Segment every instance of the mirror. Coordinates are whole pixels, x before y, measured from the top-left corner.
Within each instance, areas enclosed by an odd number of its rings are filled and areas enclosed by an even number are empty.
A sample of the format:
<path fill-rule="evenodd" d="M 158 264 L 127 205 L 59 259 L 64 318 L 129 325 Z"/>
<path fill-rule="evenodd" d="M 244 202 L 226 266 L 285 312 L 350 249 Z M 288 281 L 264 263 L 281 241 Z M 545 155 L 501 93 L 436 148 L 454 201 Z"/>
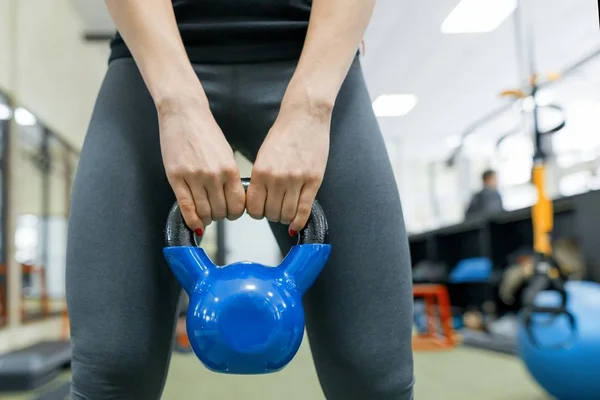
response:
<path fill-rule="evenodd" d="M 18 199 L 15 205 L 16 217 L 15 245 L 16 249 L 15 257 L 22 274 L 22 320 L 29 321 L 57 315 L 63 313 L 65 301 L 65 276 L 67 224 L 70 194 L 74 171 L 78 155 L 55 134 L 38 121 L 33 115 L 23 108 L 15 110 L 15 118 L 18 127 L 17 146 L 14 162 L 18 181 L 27 182 L 27 185 L 17 185 Z M 16 116 L 19 110 L 20 119 Z"/>

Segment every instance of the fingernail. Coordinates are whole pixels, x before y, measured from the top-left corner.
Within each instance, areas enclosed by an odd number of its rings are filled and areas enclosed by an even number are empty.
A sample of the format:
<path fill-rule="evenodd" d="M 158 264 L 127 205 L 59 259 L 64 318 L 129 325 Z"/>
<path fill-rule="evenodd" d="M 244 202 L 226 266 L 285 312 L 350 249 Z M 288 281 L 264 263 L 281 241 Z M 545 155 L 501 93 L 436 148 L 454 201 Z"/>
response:
<path fill-rule="evenodd" d="M 203 230 L 200 228 L 199 228 L 194 231 L 197 236 L 201 237 L 203 234 Z"/>
<path fill-rule="evenodd" d="M 298 233 L 294 230 L 290 229 L 289 232 L 288 232 L 291 237 L 293 237 Z"/>

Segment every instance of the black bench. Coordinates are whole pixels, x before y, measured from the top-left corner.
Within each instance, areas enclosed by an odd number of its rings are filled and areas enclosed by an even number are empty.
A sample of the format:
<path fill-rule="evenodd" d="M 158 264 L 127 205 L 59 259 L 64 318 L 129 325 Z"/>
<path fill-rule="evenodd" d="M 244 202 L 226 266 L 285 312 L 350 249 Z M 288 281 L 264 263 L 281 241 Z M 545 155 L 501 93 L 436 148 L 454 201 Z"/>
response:
<path fill-rule="evenodd" d="M 71 353 L 70 342 L 66 341 L 45 341 L 0 356 L 0 392 L 32 390 L 41 387 L 59 375 L 63 369 L 69 367 L 71 359 Z"/>

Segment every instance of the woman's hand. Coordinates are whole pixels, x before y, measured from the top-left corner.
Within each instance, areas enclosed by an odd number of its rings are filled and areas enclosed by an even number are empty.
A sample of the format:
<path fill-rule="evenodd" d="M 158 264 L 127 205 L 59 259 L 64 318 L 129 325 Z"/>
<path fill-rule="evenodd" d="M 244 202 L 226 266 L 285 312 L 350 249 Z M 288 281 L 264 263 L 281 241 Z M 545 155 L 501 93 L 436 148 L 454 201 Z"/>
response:
<path fill-rule="evenodd" d="M 179 99 L 158 105 L 160 135 L 162 156 L 167 176 L 174 192 L 186 224 L 200 237 L 203 233 L 205 228 L 213 221 L 227 218 L 231 220 L 237 219 L 243 214 L 245 206 L 245 195 L 232 149 L 226 140 L 210 111 L 207 102 L 200 97 L 186 100 Z"/>
<path fill-rule="evenodd" d="M 225 218 L 236 219 L 244 213 L 245 196 L 232 150 L 211 113 L 205 93 L 187 56 L 177 25 L 171 0 L 107 0 L 108 9 L 119 31 L 130 49 L 158 112 L 162 156 L 168 179 L 173 189 L 187 225 L 199 236 L 203 234 L 205 227 L 213 221 Z"/>
<path fill-rule="evenodd" d="M 247 193 L 246 210 L 251 217 L 258 219 L 265 217 L 269 220 L 289 225 L 288 231 L 292 237 L 305 226 L 310 215 L 312 204 L 321 185 L 328 159 L 331 112 L 330 107 L 315 107 L 307 102 L 291 102 L 282 104 L 279 115 L 258 152 Z"/>

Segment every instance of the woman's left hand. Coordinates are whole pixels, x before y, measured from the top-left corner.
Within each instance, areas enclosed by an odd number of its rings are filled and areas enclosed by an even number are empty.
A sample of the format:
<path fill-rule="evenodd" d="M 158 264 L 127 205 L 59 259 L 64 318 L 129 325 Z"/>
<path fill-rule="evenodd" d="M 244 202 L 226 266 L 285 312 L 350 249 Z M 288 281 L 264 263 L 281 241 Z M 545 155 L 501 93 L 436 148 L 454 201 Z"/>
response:
<path fill-rule="evenodd" d="M 252 170 L 251 181 L 247 191 L 246 208 L 249 215 L 256 219 L 266 218 L 270 221 L 289 225 L 288 232 L 292 237 L 305 226 L 310 215 L 313 202 L 322 182 L 328 158 L 331 115 L 330 107 L 290 102 L 286 104 L 284 100 L 279 114 L 263 143 L 258 153 Z"/>

